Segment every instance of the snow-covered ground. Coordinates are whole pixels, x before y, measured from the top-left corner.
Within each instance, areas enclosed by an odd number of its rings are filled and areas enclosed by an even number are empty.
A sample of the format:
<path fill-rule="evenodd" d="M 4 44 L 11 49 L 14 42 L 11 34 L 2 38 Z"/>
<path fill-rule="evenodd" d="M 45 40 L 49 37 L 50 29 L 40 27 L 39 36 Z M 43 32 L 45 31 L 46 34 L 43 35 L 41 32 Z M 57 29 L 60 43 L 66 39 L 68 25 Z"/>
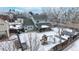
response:
<path fill-rule="evenodd" d="M 4 42 L 0 42 L 0 51 L 16 51 L 18 49 L 16 49 L 13 41 L 2 41 Z"/>
<path fill-rule="evenodd" d="M 26 43 L 28 47 L 26 51 L 27 51 L 31 49 L 32 51 L 47 51 L 49 50 L 56 45 L 60 43 L 60 38 L 58 37 L 60 35 L 58 34 L 59 29 L 57 27 L 56 28 L 52 28 L 52 30 L 51 31 L 47 31 L 47 32 L 41 32 L 41 33 L 38 33 L 38 32 L 28 32 L 28 33 L 23 33 L 18 36 L 20 37 L 20 41 L 21 41 L 21 43 Z M 6 43 L 3 42 L 2 44 L 0 43 L 0 51 L 2 49 L 1 46 L 6 47 L 5 50 L 8 50 L 8 46 L 10 47 L 9 49 L 11 52 L 12 50 L 16 50 L 16 48 L 13 46 L 15 44 L 12 42 L 13 40 L 18 40 L 18 39 L 16 35 L 13 35 L 9 38 L 9 40 L 12 40 L 12 41 L 8 41 Z M 47 35 L 48 38 L 48 44 L 47 45 L 41 45 L 41 42 L 40 41 L 42 38 L 43 35 Z M 61 36 L 62 38 L 67 39 L 69 36 L 68 35 L 63 35 Z M 69 31 L 69 32 L 72 32 L 72 30 L 71 29 L 66 29 L 66 28 L 64 30 Z M 65 40 L 62 40 L 63 43 Z M 59 30 L 62 31 L 62 29 Z M 55 42 L 54 42 L 54 39 L 55 39 Z M 7 44 L 9 44 L 7 45 Z M 4 43 L 4 44 L 3 43 Z M 10 47 L 11 46 L 11 47 Z"/>

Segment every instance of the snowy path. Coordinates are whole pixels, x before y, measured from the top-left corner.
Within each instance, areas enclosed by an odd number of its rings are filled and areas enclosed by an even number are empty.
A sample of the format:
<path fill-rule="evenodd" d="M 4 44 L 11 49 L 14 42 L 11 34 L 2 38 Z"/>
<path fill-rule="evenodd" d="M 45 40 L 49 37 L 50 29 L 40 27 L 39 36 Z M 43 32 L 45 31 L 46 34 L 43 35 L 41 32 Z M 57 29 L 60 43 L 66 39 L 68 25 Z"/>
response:
<path fill-rule="evenodd" d="M 78 40 L 77 40 L 73 43 L 70 45 L 65 49 L 62 51 L 79 51 L 79 37 Z"/>

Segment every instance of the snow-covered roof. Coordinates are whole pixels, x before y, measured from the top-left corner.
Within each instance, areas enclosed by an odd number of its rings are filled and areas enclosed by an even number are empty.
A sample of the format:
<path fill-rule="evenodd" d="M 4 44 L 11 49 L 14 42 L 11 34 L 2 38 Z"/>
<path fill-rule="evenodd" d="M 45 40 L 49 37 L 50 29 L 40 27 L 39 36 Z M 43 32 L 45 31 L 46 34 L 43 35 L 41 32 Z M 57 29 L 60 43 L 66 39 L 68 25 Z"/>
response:
<path fill-rule="evenodd" d="M 13 24 L 18 25 L 22 25 L 22 23 L 14 22 L 9 22 L 9 25 L 15 25 Z"/>
<path fill-rule="evenodd" d="M 50 26 L 44 25 L 42 25 L 41 28 L 48 28 Z"/>
<path fill-rule="evenodd" d="M 72 32 L 72 29 L 65 29 L 66 31 L 71 32 Z"/>
<path fill-rule="evenodd" d="M 63 37 L 61 38 L 67 39 L 71 36 L 65 35 L 60 37 Z"/>

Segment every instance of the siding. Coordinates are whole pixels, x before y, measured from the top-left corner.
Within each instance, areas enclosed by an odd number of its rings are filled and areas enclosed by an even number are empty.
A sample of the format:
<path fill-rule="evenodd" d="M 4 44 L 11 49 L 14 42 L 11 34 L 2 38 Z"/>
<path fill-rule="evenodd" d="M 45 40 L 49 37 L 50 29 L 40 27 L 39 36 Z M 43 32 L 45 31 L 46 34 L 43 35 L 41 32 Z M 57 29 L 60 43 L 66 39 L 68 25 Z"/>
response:
<path fill-rule="evenodd" d="M 0 19 L 0 32 L 7 32 L 8 37 L 9 35 L 9 27 L 8 23 Z"/>

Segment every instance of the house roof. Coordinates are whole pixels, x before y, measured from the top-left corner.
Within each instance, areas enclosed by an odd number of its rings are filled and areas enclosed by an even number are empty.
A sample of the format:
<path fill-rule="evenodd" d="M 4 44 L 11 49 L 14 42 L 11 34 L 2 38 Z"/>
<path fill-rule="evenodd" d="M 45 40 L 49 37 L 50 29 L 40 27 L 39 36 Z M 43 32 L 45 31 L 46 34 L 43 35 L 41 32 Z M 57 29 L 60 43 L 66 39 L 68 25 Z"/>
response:
<path fill-rule="evenodd" d="M 38 23 L 37 25 L 39 29 L 40 29 L 42 25 L 51 27 L 51 24 L 49 23 Z"/>
<path fill-rule="evenodd" d="M 43 14 L 39 15 L 33 15 L 34 19 L 37 20 L 46 20 L 47 19 L 47 15 Z"/>
<path fill-rule="evenodd" d="M 9 16 L 5 14 L 4 16 L 4 14 L 0 14 L 0 19 L 5 20 L 9 20 Z"/>
<path fill-rule="evenodd" d="M 25 26 L 26 25 L 34 25 L 33 21 L 29 18 L 25 18 L 23 22 Z"/>

